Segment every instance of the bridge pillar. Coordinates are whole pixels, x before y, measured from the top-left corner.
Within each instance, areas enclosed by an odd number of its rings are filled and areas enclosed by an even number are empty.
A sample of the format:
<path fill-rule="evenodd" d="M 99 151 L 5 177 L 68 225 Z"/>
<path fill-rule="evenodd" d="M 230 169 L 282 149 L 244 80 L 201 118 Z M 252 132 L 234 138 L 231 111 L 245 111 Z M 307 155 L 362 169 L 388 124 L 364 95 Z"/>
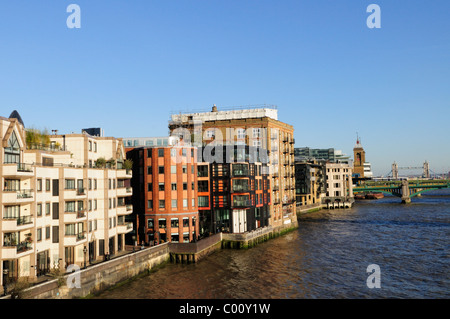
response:
<path fill-rule="evenodd" d="M 409 197 L 402 197 L 401 200 L 402 198 L 402 202 L 403 204 L 407 204 L 411 203 L 411 198 Z"/>
<path fill-rule="evenodd" d="M 409 184 L 407 180 L 403 180 L 402 183 L 401 189 L 402 195 L 401 199 L 403 204 L 404 203 L 407 204 L 407 203 L 411 203 L 411 198 L 408 196 L 410 195 Z"/>

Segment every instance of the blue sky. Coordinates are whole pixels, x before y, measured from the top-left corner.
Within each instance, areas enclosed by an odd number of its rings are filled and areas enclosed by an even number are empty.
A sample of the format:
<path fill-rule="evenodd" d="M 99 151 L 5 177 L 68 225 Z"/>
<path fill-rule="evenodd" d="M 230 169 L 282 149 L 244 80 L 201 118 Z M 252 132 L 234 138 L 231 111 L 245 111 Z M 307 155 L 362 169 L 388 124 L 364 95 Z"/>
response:
<path fill-rule="evenodd" d="M 145 136 L 165 136 L 170 112 L 202 109 L 209 110 L 213 103 L 223 107 L 244 105 L 273 104 L 278 106 L 279 119 L 295 127 L 296 147 L 337 148 L 351 155 L 358 131 L 375 174 L 387 174 L 394 160 L 401 166 L 421 166 L 426 159 L 434 172 L 450 172 L 449 124 L 450 106 L 450 1 L 380 0 L 283 0 L 277 1 L 257 0 L 133 0 L 86 1 L 42 0 L 38 1 L 12 0 L 0 2 L 0 116 L 8 116 L 16 108 L 28 127 L 58 129 L 60 133 L 80 132 L 83 127 L 103 127 L 106 135 L 118 137 Z M 368 29 L 366 7 L 373 2 L 381 7 L 381 29 Z M 81 9 L 81 29 L 67 29 L 67 5 L 77 3 Z"/>

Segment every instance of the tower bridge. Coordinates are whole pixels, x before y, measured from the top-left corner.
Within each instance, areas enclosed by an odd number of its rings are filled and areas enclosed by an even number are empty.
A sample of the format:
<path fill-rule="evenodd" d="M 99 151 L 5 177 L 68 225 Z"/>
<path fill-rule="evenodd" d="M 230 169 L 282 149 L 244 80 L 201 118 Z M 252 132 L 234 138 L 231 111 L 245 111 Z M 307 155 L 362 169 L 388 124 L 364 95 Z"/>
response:
<path fill-rule="evenodd" d="M 394 161 L 391 172 L 386 175 L 388 176 L 392 176 L 393 179 L 398 180 L 399 178 L 399 170 L 418 170 L 422 169 L 423 173 L 422 174 L 422 178 L 431 178 L 431 173 L 430 175 L 431 170 L 428 162 L 426 160 L 423 164 L 423 166 L 413 166 L 399 167 L 397 163 Z"/>

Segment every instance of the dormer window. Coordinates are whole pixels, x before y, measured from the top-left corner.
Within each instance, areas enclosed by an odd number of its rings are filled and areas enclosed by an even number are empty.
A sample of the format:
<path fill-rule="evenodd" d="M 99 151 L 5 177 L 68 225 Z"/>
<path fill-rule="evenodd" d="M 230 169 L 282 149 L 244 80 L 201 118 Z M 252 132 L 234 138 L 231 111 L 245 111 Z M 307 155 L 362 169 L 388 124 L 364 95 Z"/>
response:
<path fill-rule="evenodd" d="M 8 141 L 8 145 L 5 149 L 5 163 L 20 163 L 20 146 L 16 135 L 14 131 L 13 131 Z"/>

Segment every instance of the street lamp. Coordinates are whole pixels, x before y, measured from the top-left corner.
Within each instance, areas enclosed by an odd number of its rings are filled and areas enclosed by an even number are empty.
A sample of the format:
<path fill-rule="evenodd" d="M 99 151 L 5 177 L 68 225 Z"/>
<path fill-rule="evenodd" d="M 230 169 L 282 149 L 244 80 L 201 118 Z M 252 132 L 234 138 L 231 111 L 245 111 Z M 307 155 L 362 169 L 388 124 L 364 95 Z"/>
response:
<path fill-rule="evenodd" d="M 84 255 L 84 269 L 86 269 L 86 257 L 87 249 L 85 245 L 83 249 Z"/>

